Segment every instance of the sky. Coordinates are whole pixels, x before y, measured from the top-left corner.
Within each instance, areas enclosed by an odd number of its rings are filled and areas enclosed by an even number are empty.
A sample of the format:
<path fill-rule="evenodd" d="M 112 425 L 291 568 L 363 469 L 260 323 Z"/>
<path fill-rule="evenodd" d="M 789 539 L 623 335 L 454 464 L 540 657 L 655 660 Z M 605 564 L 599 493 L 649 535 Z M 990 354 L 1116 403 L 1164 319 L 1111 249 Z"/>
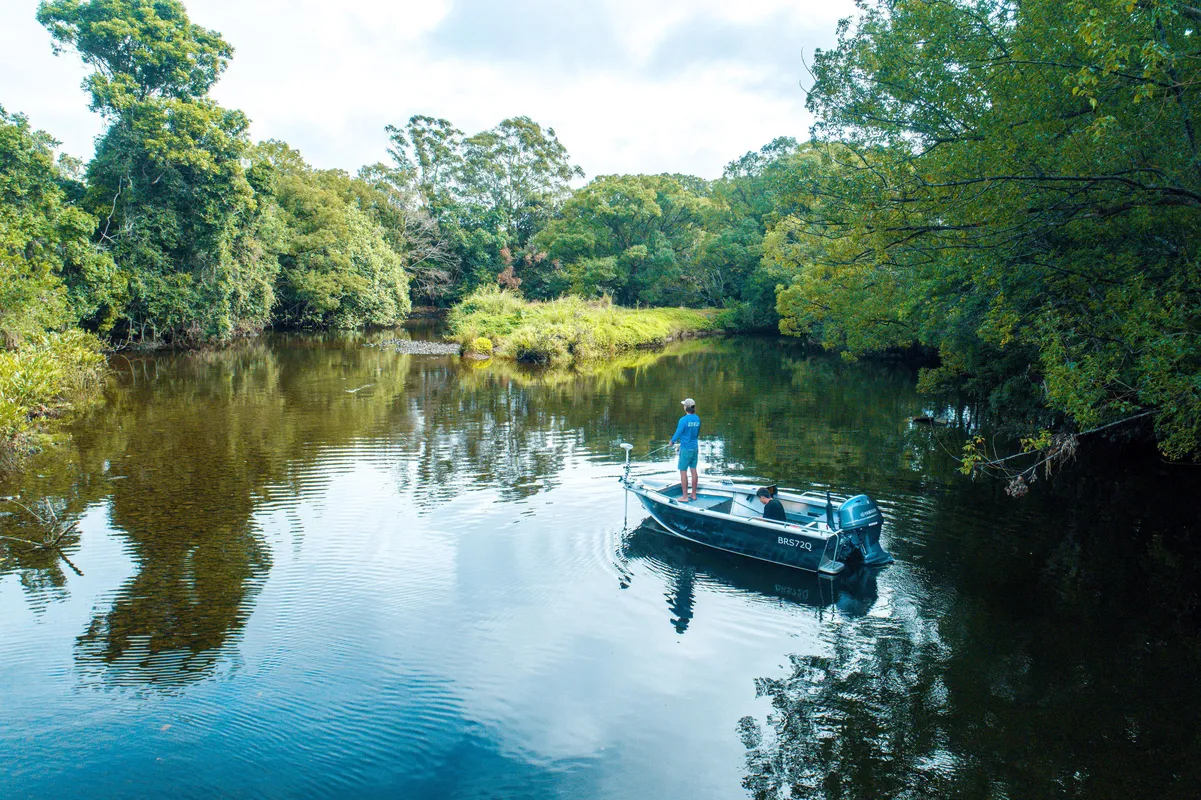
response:
<path fill-rule="evenodd" d="M 854 13 L 853 0 L 298 0 L 186 0 L 192 21 L 220 32 L 235 48 L 234 59 L 212 95 L 220 104 L 243 110 L 252 120 L 251 137 L 285 139 L 317 167 L 351 170 L 386 158 L 386 124 L 402 125 L 414 113 L 446 118 L 468 134 L 491 127 L 506 117 L 525 115 L 554 131 L 586 174 L 683 172 L 714 179 L 726 163 L 782 134 L 805 139 L 812 121 L 801 86 L 815 49 L 833 45 L 837 20 Z M 8 112 L 20 112 L 63 143 L 63 151 L 87 159 L 103 121 L 89 110 L 81 82 L 86 73 L 76 54 L 53 55 L 49 34 L 35 21 L 36 0 L 0 0 L 0 103 Z"/>

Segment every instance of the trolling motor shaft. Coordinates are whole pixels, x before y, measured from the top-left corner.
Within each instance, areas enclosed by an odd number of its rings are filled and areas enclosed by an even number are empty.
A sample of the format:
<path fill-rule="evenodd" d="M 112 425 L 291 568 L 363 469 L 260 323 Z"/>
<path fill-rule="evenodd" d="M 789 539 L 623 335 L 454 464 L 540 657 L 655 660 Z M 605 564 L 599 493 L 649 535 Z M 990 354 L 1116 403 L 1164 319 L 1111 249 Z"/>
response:
<path fill-rule="evenodd" d="M 625 452 L 625 458 L 624 475 L 621 479 L 622 482 L 628 486 L 630 481 L 631 461 L 631 452 L 634 446 L 629 443 L 623 442 L 619 445 Z"/>

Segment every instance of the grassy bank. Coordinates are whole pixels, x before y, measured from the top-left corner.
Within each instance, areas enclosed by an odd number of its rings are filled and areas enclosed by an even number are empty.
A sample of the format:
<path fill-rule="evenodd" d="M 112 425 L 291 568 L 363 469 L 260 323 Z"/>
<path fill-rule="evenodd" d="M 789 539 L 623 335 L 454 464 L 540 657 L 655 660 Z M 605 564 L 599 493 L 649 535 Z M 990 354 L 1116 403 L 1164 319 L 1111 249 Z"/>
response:
<path fill-rule="evenodd" d="M 32 434 L 38 432 L 45 420 L 62 416 L 85 389 L 95 385 L 103 371 L 105 360 L 100 351 L 101 342 L 93 336 L 78 330 L 69 330 L 62 333 L 49 333 L 30 338 L 12 349 L 0 351 L 0 471 L 13 467 L 33 445 Z"/>
<path fill-rule="evenodd" d="M 716 311 L 678 308 L 628 309 L 615 306 L 606 300 L 588 301 L 573 296 L 547 302 L 529 302 L 513 293 L 487 287 L 470 295 L 451 310 L 448 320 L 453 337 L 469 350 L 481 337 L 490 341 L 495 355 L 529 363 L 562 364 L 612 357 L 620 353 L 643 347 L 658 346 L 677 339 L 717 330 Z"/>

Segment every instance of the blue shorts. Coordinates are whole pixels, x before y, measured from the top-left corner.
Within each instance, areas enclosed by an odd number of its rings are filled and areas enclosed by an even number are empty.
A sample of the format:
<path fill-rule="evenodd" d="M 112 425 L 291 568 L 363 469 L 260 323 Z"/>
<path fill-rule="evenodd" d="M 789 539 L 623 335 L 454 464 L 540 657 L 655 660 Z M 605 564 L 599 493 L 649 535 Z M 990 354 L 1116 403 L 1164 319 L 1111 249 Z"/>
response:
<path fill-rule="evenodd" d="M 679 452 L 678 461 L 678 469 L 682 471 L 691 468 L 696 470 L 698 463 L 699 448 L 688 448 L 690 449 L 681 448 Z"/>

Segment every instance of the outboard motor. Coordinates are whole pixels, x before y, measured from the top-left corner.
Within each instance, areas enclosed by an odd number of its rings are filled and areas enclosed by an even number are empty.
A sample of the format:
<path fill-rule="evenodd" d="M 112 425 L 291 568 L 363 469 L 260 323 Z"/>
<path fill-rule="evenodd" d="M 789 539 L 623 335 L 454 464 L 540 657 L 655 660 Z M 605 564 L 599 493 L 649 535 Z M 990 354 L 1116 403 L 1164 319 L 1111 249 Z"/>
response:
<path fill-rule="evenodd" d="M 894 562 L 894 558 L 880 547 L 879 540 L 883 521 L 883 517 L 876 504 L 869 496 L 861 494 L 850 498 L 841 504 L 838 510 L 839 530 L 842 538 L 861 552 L 866 566 L 880 566 Z"/>

